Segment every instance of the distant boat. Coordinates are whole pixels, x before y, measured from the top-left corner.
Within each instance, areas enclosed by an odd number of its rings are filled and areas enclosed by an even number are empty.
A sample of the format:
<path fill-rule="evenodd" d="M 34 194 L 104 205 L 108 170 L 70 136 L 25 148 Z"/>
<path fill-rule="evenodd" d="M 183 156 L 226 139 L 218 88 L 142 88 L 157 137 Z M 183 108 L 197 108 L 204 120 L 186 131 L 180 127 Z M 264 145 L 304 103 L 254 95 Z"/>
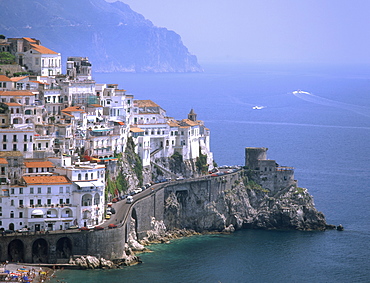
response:
<path fill-rule="evenodd" d="M 294 91 L 292 92 L 294 95 L 299 94 L 309 94 L 311 93 L 300 90 L 296 90 L 298 91 Z"/>
<path fill-rule="evenodd" d="M 254 109 L 255 109 L 259 110 L 265 108 L 265 106 L 255 106 L 251 108 Z"/>

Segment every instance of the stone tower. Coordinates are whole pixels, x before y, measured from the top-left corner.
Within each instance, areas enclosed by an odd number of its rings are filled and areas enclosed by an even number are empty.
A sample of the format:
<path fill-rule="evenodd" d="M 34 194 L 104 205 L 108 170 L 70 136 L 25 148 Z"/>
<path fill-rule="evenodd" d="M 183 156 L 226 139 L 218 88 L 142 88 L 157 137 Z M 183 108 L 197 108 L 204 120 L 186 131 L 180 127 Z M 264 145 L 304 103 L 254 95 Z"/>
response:
<path fill-rule="evenodd" d="M 188 115 L 188 119 L 195 122 L 197 121 L 197 115 L 192 108 L 190 112 Z"/>

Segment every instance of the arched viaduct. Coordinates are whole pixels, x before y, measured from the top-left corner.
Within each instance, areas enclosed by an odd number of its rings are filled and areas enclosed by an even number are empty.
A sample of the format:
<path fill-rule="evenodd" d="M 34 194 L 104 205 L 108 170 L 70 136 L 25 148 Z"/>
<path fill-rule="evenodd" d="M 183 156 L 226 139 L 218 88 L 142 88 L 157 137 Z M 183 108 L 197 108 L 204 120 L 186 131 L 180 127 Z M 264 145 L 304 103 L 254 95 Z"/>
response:
<path fill-rule="evenodd" d="M 64 230 L 66 231 L 53 231 L 47 234 L 42 234 L 39 232 L 27 235 L 18 233 L 12 235 L 0 236 L 0 261 L 20 262 L 31 263 L 68 263 L 69 259 L 71 255 L 87 255 L 100 256 L 107 259 L 119 259 L 123 258 L 124 246 L 128 239 L 129 227 L 131 218 L 135 219 L 135 229 L 139 239 L 143 238 L 148 230 L 152 229 L 151 224 L 153 216 L 157 220 L 164 220 L 165 206 L 165 200 L 169 193 L 173 192 L 180 196 L 187 193 L 190 189 L 198 189 L 212 201 L 215 195 L 235 181 L 240 173 L 238 172 L 218 177 L 212 177 L 208 176 L 197 179 L 191 179 L 175 182 L 163 183 L 154 190 L 147 189 L 143 195 L 138 195 L 134 203 L 130 205 L 127 215 L 114 215 L 121 222 L 117 228 L 94 231 Z"/>

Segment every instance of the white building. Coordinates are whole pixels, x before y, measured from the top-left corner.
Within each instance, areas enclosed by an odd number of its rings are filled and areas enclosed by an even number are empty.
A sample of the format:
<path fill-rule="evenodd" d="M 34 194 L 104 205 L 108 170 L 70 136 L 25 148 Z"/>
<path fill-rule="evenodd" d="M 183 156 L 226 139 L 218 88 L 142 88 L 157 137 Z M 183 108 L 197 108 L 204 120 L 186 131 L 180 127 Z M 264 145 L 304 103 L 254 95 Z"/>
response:
<path fill-rule="evenodd" d="M 47 76 L 54 76 L 58 75 L 62 73 L 61 62 L 61 54 L 51 50 L 41 45 L 40 41 L 32 38 L 23 37 L 25 38 L 7 38 L 11 44 L 11 53 L 16 56 L 16 60 L 18 64 L 25 67 L 29 71 L 33 71 L 36 75 Z"/>

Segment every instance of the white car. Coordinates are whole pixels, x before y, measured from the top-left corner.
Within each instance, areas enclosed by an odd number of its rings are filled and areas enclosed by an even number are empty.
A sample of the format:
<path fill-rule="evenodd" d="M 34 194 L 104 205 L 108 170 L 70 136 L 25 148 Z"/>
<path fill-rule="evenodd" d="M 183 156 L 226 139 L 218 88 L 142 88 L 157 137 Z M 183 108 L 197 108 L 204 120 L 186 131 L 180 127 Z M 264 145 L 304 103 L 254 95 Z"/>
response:
<path fill-rule="evenodd" d="M 138 188 L 134 190 L 134 193 L 137 194 L 143 191 L 142 190 L 141 188 Z"/>

